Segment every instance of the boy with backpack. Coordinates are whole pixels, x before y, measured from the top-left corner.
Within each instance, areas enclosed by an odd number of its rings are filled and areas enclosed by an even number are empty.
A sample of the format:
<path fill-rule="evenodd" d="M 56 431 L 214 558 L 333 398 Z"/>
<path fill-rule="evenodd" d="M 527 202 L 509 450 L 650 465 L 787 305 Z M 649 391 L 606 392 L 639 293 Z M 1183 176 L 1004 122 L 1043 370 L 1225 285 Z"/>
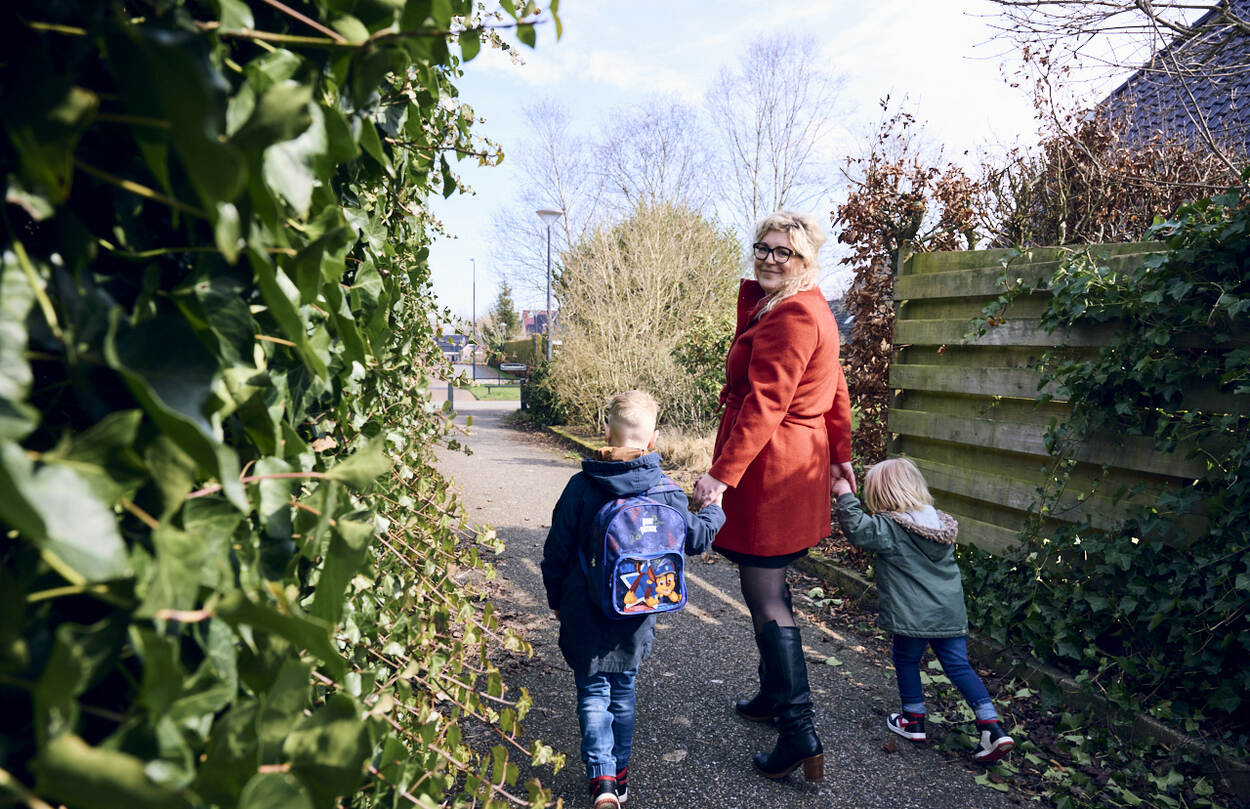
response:
<path fill-rule="evenodd" d="M 541 566 L 548 602 L 560 623 L 559 647 L 575 678 L 581 734 L 581 757 L 586 766 L 593 809 L 615 809 L 626 801 L 635 709 L 634 687 L 639 664 L 651 652 L 657 615 L 685 606 L 684 554 L 703 554 L 726 519 L 717 499 L 695 514 L 689 513 L 687 495 L 661 471 L 655 447 L 658 406 L 650 394 L 637 390 L 614 395 L 608 404 L 604 447 L 582 463 L 582 471 L 572 477 L 555 506 Z"/>

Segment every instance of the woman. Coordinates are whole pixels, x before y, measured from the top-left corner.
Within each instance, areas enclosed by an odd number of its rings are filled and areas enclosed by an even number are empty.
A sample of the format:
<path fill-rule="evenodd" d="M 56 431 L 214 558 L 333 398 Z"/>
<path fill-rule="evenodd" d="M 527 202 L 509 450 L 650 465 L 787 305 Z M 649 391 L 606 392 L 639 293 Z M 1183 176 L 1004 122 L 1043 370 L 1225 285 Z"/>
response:
<path fill-rule="evenodd" d="M 696 482 L 694 497 L 701 506 L 723 492 L 726 521 L 712 547 L 739 565 L 742 594 L 751 613 L 760 657 L 760 694 L 737 704 L 738 713 L 751 720 L 776 722 L 780 735 L 774 751 L 754 757 L 757 769 L 769 778 L 782 778 L 802 763 L 807 780 L 822 779 L 823 750 L 812 723 L 813 712 L 800 634 L 796 626 L 785 576 L 787 566 L 831 532 L 830 481 L 843 477 L 855 486 L 850 463 L 850 409 L 845 380 L 838 361 L 839 331 L 817 283 L 817 253 L 826 238 L 814 217 L 781 210 L 757 224 L 753 249 L 756 281 L 743 280 L 739 291 L 737 331 L 726 360 L 727 382 L 720 396 L 723 409 L 711 469 Z"/>

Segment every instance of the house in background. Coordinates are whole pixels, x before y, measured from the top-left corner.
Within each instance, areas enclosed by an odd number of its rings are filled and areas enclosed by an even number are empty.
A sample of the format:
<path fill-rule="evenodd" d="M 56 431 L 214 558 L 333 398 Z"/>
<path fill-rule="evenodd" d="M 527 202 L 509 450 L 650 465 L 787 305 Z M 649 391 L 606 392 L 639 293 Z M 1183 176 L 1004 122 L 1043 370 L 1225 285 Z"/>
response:
<path fill-rule="evenodd" d="M 1157 133 L 1169 138 L 1205 141 L 1204 127 L 1215 143 L 1238 154 L 1245 154 L 1250 144 L 1250 30 L 1228 19 L 1227 14 L 1243 22 L 1250 22 L 1250 0 L 1221 0 L 1217 6 L 1192 23 L 1193 34 L 1177 39 L 1161 50 L 1100 103 L 1100 109 L 1116 118 L 1123 117 L 1128 121 L 1124 136 L 1131 142 L 1146 142 Z"/>
<path fill-rule="evenodd" d="M 435 341 L 444 354 L 447 359 L 454 362 L 462 360 L 465 354 L 469 344 L 469 337 L 462 334 L 450 334 L 435 336 Z"/>
<path fill-rule="evenodd" d="M 547 321 L 549 314 L 548 310 L 532 310 L 524 309 L 522 313 L 521 322 L 523 333 L 527 337 L 532 335 L 545 333 Z M 551 312 L 553 329 L 558 327 L 558 312 Z"/>
<path fill-rule="evenodd" d="M 852 337 L 852 328 L 854 317 L 847 309 L 843 298 L 826 300 L 829 306 L 839 330 L 839 340 L 842 346 L 848 346 Z"/>

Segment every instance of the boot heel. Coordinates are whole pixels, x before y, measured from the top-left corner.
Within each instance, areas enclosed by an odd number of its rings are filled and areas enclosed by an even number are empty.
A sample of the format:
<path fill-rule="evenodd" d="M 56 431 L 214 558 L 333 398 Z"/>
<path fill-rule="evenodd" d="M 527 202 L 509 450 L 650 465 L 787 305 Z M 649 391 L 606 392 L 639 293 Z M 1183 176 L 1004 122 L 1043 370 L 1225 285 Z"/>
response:
<path fill-rule="evenodd" d="M 823 753 L 804 759 L 803 766 L 805 780 L 809 782 L 816 782 L 823 781 L 824 767 L 824 760 Z"/>

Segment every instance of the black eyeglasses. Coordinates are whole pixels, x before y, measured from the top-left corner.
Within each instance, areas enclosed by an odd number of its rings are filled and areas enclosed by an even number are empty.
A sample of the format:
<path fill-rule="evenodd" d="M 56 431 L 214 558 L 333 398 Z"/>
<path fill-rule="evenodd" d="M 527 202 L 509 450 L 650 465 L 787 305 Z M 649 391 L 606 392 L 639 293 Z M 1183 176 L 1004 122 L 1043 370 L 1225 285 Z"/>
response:
<path fill-rule="evenodd" d="M 766 261 L 771 254 L 776 264 L 784 264 L 792 257 L 797 257 L 802 259 L 802 256 L 786 246 L 770 247 L 763 243 L 755 243 L 753 247 L 755 258 L 760 261 Z"/>

